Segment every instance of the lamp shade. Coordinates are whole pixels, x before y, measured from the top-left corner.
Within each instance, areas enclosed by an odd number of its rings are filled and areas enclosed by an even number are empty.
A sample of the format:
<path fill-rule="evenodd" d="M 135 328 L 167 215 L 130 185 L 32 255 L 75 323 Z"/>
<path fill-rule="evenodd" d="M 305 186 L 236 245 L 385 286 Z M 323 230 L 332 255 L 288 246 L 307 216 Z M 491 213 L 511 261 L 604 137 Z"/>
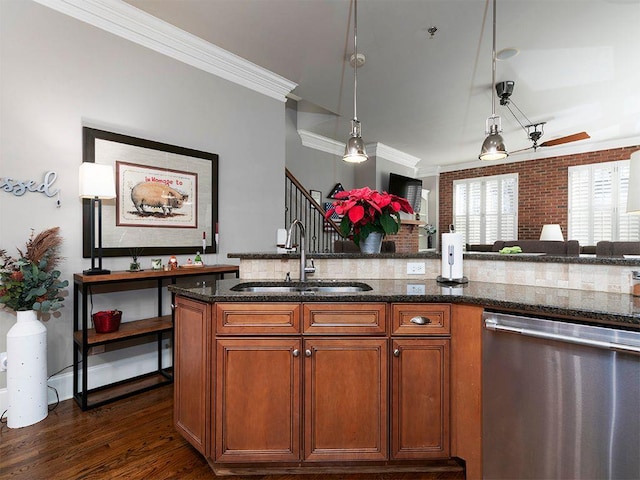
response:
<path fill-rule="evenodd" d="M 345 153 L 342 159 L 346 162 L 353 163 L 361 163 L 367 160 L 368 158 L 366 151 L 364 142 L 362 138 L 358 136 L 357 137 L 351 136 L 348 141 L 345 148 Z"/>
<path fill-rule="evenodd" d="M 561 228 L 559 224 L 548 224 L 544 225 L 541 232 L 540 240 L 557 241 L 564 241 L 564 239 Z"/>
<path fill-rule="evenodd" d="M 503 138 L 500 134 L 500 117 L 493 115 L 487 119 L 487 130 L 489 133 L 482 145 L 481 151 L 478 158 L 481 160 L 500 160 L 506 158 L 508 155 Z"/>
<path fill-rule="evenodd" d="M 110 199 L 116 197 L 114 173 L 113 167 L 110 165 L 99 164 L 90 162 L 83 162 L 79 169 L 79 196 L 82 198 L 91 198 Z"/>
<path fill-rule="evenodd" d="M 640 150 L 632 153 L 630 160 L 630 172 L 628 185 L 627 208 L 627 213 L 640 213 Z"/>

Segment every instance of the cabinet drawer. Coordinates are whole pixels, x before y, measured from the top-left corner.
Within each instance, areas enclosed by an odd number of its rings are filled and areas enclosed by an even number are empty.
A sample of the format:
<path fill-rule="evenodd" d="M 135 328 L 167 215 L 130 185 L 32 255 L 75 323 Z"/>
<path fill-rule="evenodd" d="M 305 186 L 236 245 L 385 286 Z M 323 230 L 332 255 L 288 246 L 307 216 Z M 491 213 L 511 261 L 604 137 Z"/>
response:
<path fill-rule="evenodd" d="M 308 334 L 319 334 L 328 335 L 337 334 L 341 335 L 358 334 L 385 334 L 387 330 L 386 325 L 386 304 L 382 303 L 305 303 L 303 307 L 303 333 Z"/>
<path fill-rule="evenodd" d="M 217 303 L 215 307 L 216 323 L 216 334 L 223 335 L 288 334 L 300 334 L 300 313 L 301 305 L 297 303 L 270 303 L 256 302 L 254 303 Z"/>
<path fill-rule="evenodd" d="M 391 307 L 393 326 L 393 335 L 450 335 L 450 324 L 451 310 L 450 305 L 446 304 L 392 304 Z"/>

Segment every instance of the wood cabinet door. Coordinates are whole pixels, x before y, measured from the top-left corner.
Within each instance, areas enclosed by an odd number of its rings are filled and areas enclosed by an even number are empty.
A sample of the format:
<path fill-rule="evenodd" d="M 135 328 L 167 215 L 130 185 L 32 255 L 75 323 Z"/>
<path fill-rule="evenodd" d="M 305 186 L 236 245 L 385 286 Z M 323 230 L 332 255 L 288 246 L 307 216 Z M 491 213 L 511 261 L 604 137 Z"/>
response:
<path fill-rule="evenodd" d="M 210 338 L 210 321 L 211 305 L 177 296 L 176 300 L 175 327 L 174 386 L 174 426 L 201 454 L 206 454 L 207 435 L 210 418 L 207 399 L 207 394 L 209 387 L 207 369 L 208 364 L 207 355 Z"/>
<path fill-rule="evenodd" d="M 220 338 L 216 339 L 215 446 L 215 462 L 257 462 L 298 461 L 300 457 L 301 357 L 300 352 L 301 341 L 297 338 L 277 338 L 266 339 L 232 338 Z"/>
<path fill-rule="evenodd" d="M 392 339 L 391 381 L 392 385 L 391 425 L 391 459 L 413 459 L 446 458 L 450 457 L 449 394 L 450 386 L 449 373 L 450 339 Z"/>
<path fill-rule="evenodd" d="M 387 409 L 388 405 L 387 372 L 387 339 L 368 339 L 356 338 L 308 339 L 304 341 L 304 416 L 304 460 L 309 461 L 334 461 L 387 460 Z"/>

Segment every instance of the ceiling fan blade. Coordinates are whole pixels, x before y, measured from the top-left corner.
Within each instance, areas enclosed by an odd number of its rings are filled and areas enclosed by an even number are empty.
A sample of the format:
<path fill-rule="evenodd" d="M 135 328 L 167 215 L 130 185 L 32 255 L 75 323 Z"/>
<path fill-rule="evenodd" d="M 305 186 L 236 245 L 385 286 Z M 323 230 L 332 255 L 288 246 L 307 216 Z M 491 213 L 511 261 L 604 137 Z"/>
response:
<path fill-rule="evenodd" d="M 538 147 L 546 147 L 558 145 L 572 142 L 587 139 L 591 137 L 585 132 L 581 132 L 575 134 L 543 142 Z"/>
<path fill-rule="evenodd" d="M 509 155 L 511 155 L 527 151 L 531 150 L 535 147 L 531 146 L 529 147 L 525 147 L 527 148 L 520 149 L 513 151 L 508 151 Z"/>

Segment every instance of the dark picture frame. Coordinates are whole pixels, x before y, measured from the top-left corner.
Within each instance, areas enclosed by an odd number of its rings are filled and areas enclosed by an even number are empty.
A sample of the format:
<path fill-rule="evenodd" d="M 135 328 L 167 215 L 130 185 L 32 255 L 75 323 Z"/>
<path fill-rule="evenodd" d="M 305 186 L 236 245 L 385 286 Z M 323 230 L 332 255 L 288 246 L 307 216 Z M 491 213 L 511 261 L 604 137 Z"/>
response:
<path fill-rule="evenodd" d="M 322 192 L 318 190 L 313 190 L 313 189 L 309 191 L 311 198 L 320 206 L 322 206 Z"/>
<path fill-rule="evenodd" d="M 125 205 L 123 196 L 132 195 L 131 188 L 124 188 L 117 175 L 118 191 L 116 200 L 102 200 L 102 236 L 103 242 L 102 255 L 107 257 L 130 256 L 133 250 L 144 256 L 157 255 L 193 254 L 197 251 L 204 253 L 216 253 L 215 234 L 218 221 L 218 154 L 211 153 L 87 127 L 83 127 L 83 162 L 108 164 L 114 167 L 133 164 L 156 174 L 154 178 L 146 179 L 168 182 L 178 173 L 195 180 L 198 188 L 190 188 L 191 195 L 195 194 L 195 198 L 188 198 L 188 206 L 195 218 L 186 224 L 172 224 L 167 209 L 174 217 L 181 209 L 174 200 L 172 209 L 157 207 L 145 207 L 145 215 L 154 219 L 147 225 L 141 225 L 145 220 L 143 215 L 132 225 L 118 225 L 119 213 L 116 205 Z M 91 258 L 90 234 L 91 230 L 90 219 L 91 199 L 83 199 L 83 258 Z M 157 175 L 163 172 L 168 175 Z M 161 198 L 167 197 L 162 193 Z"/>

